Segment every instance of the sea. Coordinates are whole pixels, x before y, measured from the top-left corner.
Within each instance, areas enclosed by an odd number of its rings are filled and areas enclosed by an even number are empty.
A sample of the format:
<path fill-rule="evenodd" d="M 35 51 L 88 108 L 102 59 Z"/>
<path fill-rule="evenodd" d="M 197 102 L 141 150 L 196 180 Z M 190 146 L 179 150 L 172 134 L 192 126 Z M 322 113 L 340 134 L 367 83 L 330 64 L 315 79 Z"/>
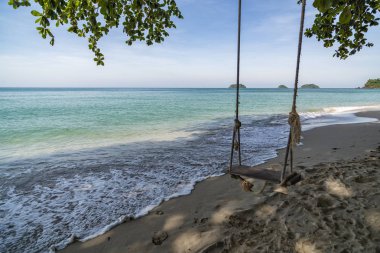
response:
<path fill-rule="evenodd" d="M 104 89 L 63 88 L 59 89 L 33 88 L 0 88 L 0 252 L 47 252 L 62 248 L 75 239 L 87 240 L 103 233 L 130 218 L 144 215 L 165 200 L 190 193 L 196 183 L 207 178 L 225 174 L 228 165 L 235 110 L 235 94 L 233 89 L 116 88 Z M 292 89 L 249 89 L 241 89 L 240 99 L 242 160 L 245 165 L 256 165 L 276 156 L 278 149 L 285 147 L 289 128 L 286 118 L 291 108 Z M 380 90 L 354 89 L 300 89 L 298 97 L 298 107 L 304 130 L 327 125 L 371 122 L 375 119 L 355 117 L 354 112 L 380 110 Z"/>

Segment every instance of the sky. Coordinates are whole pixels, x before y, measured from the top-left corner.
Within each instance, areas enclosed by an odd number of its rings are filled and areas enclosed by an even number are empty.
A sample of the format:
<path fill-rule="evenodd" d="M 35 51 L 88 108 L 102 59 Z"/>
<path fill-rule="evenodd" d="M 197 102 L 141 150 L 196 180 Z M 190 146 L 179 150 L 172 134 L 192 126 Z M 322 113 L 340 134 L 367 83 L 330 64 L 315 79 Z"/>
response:
<path fill-rule="evenodd" d="M 176 20 L 177 28 L 169 31 L 170 35 L 164 43 L 148 47 L 143 43 L 137 43 L 130 47 L 125 44 L 126 36 L 119 30 L 115 30 L 101 40 L 99 44 L 105 56 L 105 67 L 97 66 L 93 59 L 93 53 L 88 49 L 87 40 L 67 32 L 63 27 L 57 28 L 53 26 L 52 30 L 56 38 L 54 47 L 50 46 L 48 40 L 43 40 L 35 29 L 34 17 L 30 14 L 32 7 L 15 10 L 4 1 L 0 1 L 0 87 L 179 87 L 222 88 L 236 82 L 237 0 L 176 0 L 185 18 L 181 20 Z M 296 0 L 243 0 L 241 55 L 241 82 L 251 88 L 267 88 L 276 87 L 281 84 L 293 86 L 294 80 L 300 12 L 300 6 L 296 4 Z M 369 41 L 376 43 L 373 48 L 365 48 L 358 54 L 344 60 L 333 58 L 334 48 L 327 49 L 314 38 L 304 38 L 301 65 L 300 84 L 313 83 L 325 88 L 340 87 L 362 87 L 368 78 L 380 78 L 380 27 L 373 27 L 367 34 Z M 316 12 L 309 0 L 306 13 L 306 27 L 310 27 Z"/>

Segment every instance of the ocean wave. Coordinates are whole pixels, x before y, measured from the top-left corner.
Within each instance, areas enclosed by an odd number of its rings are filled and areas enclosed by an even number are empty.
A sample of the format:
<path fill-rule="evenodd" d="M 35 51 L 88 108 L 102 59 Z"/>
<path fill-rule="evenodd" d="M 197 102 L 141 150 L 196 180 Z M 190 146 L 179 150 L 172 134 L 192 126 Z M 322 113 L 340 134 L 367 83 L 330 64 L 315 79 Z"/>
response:
<path fill-rule="evenodd" d="M 376 111 L 380 110 L 380 104 L 376 105 L 372 105 L 360 106 L 347 106 L 335 107 L 331 107 L 323 108 L 323 112 L 330 114 L 352 113 L 355 113 L 367 111 Z"/>
<path fill-rule="evenodd" d="M 379 111 L 380 109 L 380 103 L 379 105 L 375 105 L 357 106 L 351 106 L 331 107 L 326 107 L 319 110 L 308 111 L 306 112 L 301 112 L 300 115 L 303 119 L 311 119 L 321 117 L 327 115 L 328 115 L 351 114 L 356 113 L 368 111 Z"/>

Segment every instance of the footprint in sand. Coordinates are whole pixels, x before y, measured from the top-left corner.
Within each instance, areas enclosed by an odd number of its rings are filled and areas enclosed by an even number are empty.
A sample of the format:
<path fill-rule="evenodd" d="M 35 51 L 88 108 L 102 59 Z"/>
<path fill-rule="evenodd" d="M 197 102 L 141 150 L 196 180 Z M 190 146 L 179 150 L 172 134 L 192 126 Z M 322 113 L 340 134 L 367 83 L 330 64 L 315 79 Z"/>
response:
<path fill-rule="evenodd" d="M 376 178 L 374 177 L 366 177 L 359 175 L 361 176 L 359 176 L 355 178 L 354 177 L 354 182 L 359 183 L 367 183 L 376 181 Z"/>
<path fill-rule="evenodd" d="M 206 248 L 200 251 L 202 253 L 215 253 L 219 252 L 218 253 L 223 251 L 224 250 L 224 246 L 225 246 L 223 241 L 219 241 L 215 243 L 206 247 Z"/>
<path fill-rule="evenodd" d="M 198 219 L 200 218 L 194 218 L 193 223 L 196 224 L 204 224 L 208 222 L 208 218 L 204 218 Z"/>
<path fill-rule="evenodd" d="M 319 198 L 318 196 L 316 203 L 317 203 L 316 206 L 323 209 L 326 208 L 328 208 L 332 206 L 333 205 L 333 201 L 330 199 L 324 196 L 320 196 Z"/>

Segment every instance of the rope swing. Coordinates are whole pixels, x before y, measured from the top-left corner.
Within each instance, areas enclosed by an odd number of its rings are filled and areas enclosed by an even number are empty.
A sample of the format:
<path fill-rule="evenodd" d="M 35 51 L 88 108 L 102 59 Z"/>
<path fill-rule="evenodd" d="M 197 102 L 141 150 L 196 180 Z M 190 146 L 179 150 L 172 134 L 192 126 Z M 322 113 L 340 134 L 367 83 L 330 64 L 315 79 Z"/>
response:
<path fill-rule="evenodd" d="M 258 169 L 253 167 L 243 166 L 241 163 L 241 152 L 240 133 L 241 123 L 239 119 L 240 77 L 240 55 L 241 33 L 241 0 L 238 0 L 238 29 L 237 52 L 237 64 L 236 87 L 236 96 L 235 115 L 233 132 L 229 167 L 228 172 L 234 177 L 240 179 L 243 189 L 249 192 L 253 186 L 253 185 L 242 177 L 246 177 L 269 181 L 273 181 L 279 183 L 284 186 L 297 183 L 301 180 L 301 176 L 297 173 L 293 173 L 293 151 L 296 145 L 300 143 L 301 135 L 301 124 L 299 115 L 296 107 L 297 103 L 298 87 L 300 63 L 301 57 L 303 33 L 304 29 L 305 16 L 306 0 L 302 0 L 301 16 L 299 34 L 296 71 L 295 77 L 293 97 L 292 108 L 288 120 L 290 127 L 289 135 L 286 149 L 284 166 L 281 172 L 265 169 Z M 233 166 L 234 154 L 236 151 L 238 154 L 238 166 Z M 288 160 L 290 163 L 290 168 L 291 174 L 286 177 L 285 178 Z"/>
<path fill-rule="evenodd" d="M 291 112 L 289 113 L 288 124 L 290 125 L 290 129 L 286 151 L 284 165 L 281 175 L 281 181 L 284 181 L 288 159 L 290 151 L 290 172 L 293 173 L 293 150 L 300 142 L 302 129 L 301 128 L 300 116 L 299 115 L 296 108 L 297 102 L 298 91 L 299 73 L 302 47 L 304 26 L 305 18 L 306 0 L 302 0 L 301 18 L 300 23 L 299 35 L 297 55 L 297 59 L 295 79 L 294 86 L 293 99 Z"/>
<path fill-rule="evenodd" d="M 231 172 L 233 161 L 234 151 L 238 152 L 238 157 L 239 167 L 241 164 L 241 156 L 240 137 L 240 133 L 241 123 L 239 120 L 239 104 L 240 104 L 239 100 L 240 94 L 239 95 L 240 87 L 240 57 L 241 25 L 241 0 L 239 0 L 238 11 L 238 27 L 237 60 L 237 66 L 236 87 L 236 97 L 235 116 L 233 133 L 230 160 L 229 172 Z"/>

